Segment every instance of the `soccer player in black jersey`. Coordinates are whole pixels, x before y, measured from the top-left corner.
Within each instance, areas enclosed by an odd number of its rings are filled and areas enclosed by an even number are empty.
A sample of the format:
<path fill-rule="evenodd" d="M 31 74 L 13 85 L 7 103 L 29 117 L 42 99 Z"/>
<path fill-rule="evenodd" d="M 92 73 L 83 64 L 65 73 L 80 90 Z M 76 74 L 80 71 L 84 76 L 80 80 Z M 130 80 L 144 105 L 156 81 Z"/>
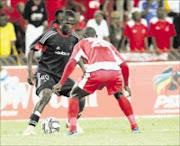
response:
<path fill-rule="evenodd" d="M 36 93 L 40 98 L 39 102 L 36 104 L 30 117 L 29 125 L 27 129 L 24 134 L 24 135 L 28 135 L 35 134 L 34 129 L 39 120 L 39 119 L 44 108 L 48 103 L 50 99 L 53 92 L 52 89 L 54 85 L 58 83 L 61 78 L 61 76 L 63 73 L 65 67 L 71 55 L 73 47 L 78 41 L 78 36 L 74 31 L 73 33 L 72 29 L 75 23 L 75 14 L 74 12 L 70 10 L 66 10 L 63 14 L 63 19 L 61 27 L 58 27 L 50 29 L 45 32 L 33 42 L 29 49 L 31 49 L 28 55 L 28 69 L 27 80 L 30 85 L 33 85 L 35 80 L 36 89 Z M 33 76 L 32 67 L 32 59 L 35 51 L 39 51 L 37 50 L 42 50 L 42 54 L 39 60 L 39 62 L 38 67 L 36 71 L 35 76 Z M 71 79 L 69 77 L 67 81 L 62 88 L 61 92 L 57 94 L 62 95 L 69 97 L 69 93 L 74 85 L 74 81 Z M 81 109 L 80 114 L 83 109 L 85 104 L 85 98 L 83 98 L 80 102 L 80 111 Z M 83 66 L 82 67 L 80 62 L 79 64 L 84 71 Z M 32 80 L 35 79 L 34 81 Z"/>

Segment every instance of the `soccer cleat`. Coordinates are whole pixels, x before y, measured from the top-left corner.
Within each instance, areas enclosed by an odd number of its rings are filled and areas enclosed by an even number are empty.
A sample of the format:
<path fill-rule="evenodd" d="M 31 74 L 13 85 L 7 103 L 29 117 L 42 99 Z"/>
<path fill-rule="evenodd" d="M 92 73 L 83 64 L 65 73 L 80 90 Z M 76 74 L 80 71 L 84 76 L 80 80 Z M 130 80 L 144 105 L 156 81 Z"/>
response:
<path fill-rule="evenodd" d="M 34 135 L 38 135 L 32 130 L 27 129 L 24 133 L 23 135 L 25 136 Z"/>
<path fill-rule="evenodd" d="M 140 132 L 139 128 L 135 128 L 131 131 L 134 133 L 140 133 Z"/>
<path fill-rule="evenodd" d="M 78 123 L 77 124 L 77 132 L 80 133 L 84 133 L 83 129 L 80 127 Z M 66 124 L 66 128 L 70 128 L 70 124 L 67 119 Z"/>
<path fill-rule="evenodd" d="M 65 135 L 67 136 L 68 135 L 73 135 L 77 134 L 77 130 L 76 130 L 72 132 L 68 131 Z"/>
<path fill-rule="evenodd" d="M 35 131 L 34 133 L 34 128 L 36 127 L 29 125 L 27 129 L 26 130 L 23 135 L 27 136 L 30 135 L 36 135 Z"/>

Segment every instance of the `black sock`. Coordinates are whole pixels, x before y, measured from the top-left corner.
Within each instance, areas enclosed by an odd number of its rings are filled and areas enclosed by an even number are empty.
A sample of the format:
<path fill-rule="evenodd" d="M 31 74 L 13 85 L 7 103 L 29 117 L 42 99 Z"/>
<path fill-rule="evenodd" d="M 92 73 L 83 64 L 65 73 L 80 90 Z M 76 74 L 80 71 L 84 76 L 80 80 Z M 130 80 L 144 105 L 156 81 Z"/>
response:
<path fill-rule="evenodd" d="M 31 114 L 30 118 L 29 125 L 31 125 L 35 127 L 38 122 L 40 117 L 35 114 Z"/>

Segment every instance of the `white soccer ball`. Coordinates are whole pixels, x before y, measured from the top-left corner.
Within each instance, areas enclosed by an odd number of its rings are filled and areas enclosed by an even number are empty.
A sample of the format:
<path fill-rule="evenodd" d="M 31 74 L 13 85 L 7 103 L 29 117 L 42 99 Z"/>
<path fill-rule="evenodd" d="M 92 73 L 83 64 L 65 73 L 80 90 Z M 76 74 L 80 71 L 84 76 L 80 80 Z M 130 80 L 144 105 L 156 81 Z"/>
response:
<path fill-rule="evenodd" d="M 45 133 L 50 134 L 58 133 L 60 129 L 60 124 L 58 120 L 57 122 L 57 119 L 53 117 L 49 117 L 45 119 L 42 123 L 42 129 Z"/>

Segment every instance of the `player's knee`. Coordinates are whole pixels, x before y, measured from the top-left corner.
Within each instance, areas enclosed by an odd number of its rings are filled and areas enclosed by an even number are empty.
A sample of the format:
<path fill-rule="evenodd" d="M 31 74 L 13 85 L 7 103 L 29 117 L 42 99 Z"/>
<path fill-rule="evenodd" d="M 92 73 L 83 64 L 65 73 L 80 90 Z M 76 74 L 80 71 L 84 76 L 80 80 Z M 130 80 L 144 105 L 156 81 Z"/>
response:
<path fill-rule="evenodd" d="M 77 87 L 76 87 L 72 88 L 72 89 L 70 93 L 70 97 L 77 98 L 75 99 L 80 99 L 79 93 L 78 95 L 77 92 Z"/>
<path fill-rule="evenodd" d="M 114 95 L 117 100 L 123 96 L 123 95 L 122 91 L 120 91 L 114 94 Z"/>
<path fill-rule="evenodd" d="M 50 99 L 52 94 L 52 90 L 48 89 L 44 89 L 42 94 L 43 94 L 41 99 L 43 104 L 47 104 L 48 103 Z"/>

